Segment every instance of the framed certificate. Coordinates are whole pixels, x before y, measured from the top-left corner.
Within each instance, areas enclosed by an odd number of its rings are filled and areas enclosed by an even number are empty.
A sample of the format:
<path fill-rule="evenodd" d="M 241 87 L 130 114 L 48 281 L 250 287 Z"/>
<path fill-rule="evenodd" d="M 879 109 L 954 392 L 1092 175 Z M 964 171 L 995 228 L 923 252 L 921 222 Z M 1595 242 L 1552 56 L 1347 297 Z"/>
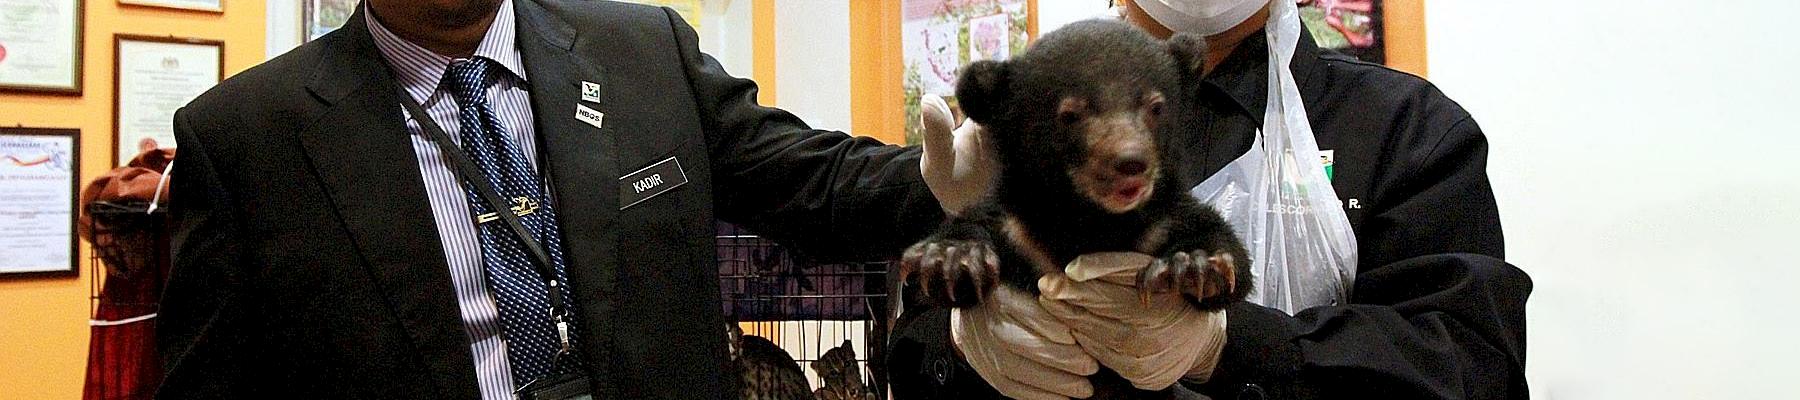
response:
<path fill-rule="evenodd" d="M 118 4 L 191 10 L 215 12 L 223 13 L 222 0 L 118 0 Z"/>
<path fill-rule="evenodd" d="M 214 40 L 115 34 L 114 166 L 123 165 L 136 155 L 147 149 L 174 147 L 173 116 L 175 111 L 220 82 L 223 72 L 223 42 Z"/>
<path fill-rule="evenodd" d="M 80 130 L 71 129 L 0 128 L 0 278 L 43 275 L 73 275 L 77 273 L 76 233 L 75 228 Z"/>
<path fill-rule="evenodd" d="M 83 31 L 83 9 L 81 0 L 0 0 L 0 90 L 79 95 L 83 89 L 81 80 Z"/>

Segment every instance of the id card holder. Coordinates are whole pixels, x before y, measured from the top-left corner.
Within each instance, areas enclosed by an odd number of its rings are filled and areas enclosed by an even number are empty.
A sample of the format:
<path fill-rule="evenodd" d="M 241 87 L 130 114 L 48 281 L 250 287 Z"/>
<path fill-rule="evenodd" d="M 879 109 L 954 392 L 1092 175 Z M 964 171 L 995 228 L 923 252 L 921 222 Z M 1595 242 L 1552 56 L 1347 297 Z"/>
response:
<path fill-rule="evenodd" d="M 590 380 L 585 375 L 577 373 L 561 373 L 544 376 L 532 381 L 514 392 L 518 399 L 523 400 L 593 400 Z"/>

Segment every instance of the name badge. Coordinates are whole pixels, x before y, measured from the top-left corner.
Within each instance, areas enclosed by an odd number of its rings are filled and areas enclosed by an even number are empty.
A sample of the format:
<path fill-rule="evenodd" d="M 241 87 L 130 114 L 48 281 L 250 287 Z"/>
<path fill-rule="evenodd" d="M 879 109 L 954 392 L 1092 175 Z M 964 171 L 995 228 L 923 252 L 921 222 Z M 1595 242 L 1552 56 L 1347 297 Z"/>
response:
<path fill-rule="evenodd" d="M 620 210 L 628 208 L 674 189 L 687 183 L 688 179 L 678 161 L 674 156 L 619 178 L 620 182 L 620 201 L 623 205 Z"/>
<path fill-rule="evenodd" d="M 597 128 L 603 128 L 603 122 L 604 114 L 598 111 L 582 105 L 578 104 L 576 111 L 575 118 L 581 121 L 591 125 Z"/>

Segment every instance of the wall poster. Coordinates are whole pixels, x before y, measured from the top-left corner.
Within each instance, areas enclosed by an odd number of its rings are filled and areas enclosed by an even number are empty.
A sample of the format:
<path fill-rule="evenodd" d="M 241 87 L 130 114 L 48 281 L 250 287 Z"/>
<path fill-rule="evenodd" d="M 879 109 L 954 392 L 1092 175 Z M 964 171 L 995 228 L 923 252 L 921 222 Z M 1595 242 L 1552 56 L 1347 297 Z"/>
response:
<path fill-rule="evenodd" d="M 83 26 L 82 0 L 0 0 L 0 90 L 25 91 L 80 95 L 82 88 L 81 72 L 82 60 Z"/>
<path fill-rule="evenodd" d="M 1299 0 L 1301 19 L 1317 43 L 1322 48 L 1335 50 L 1369 62 L 1385 64 L 1385 40 L 1383 36 L 1384 23 L 1381 0 Z"/>
<path fill-rule="evenodd" d="M 75 218 L 76 214 L 79 142 L 80 130 L 71 129 L 0 128 L 0 277 L 49 274 L 54 275 L 75 274 L 77 269 Z"/>
<path fill-rule="evenodd" d="M 906 141 L 908 145 L 920 143 L 919 100 L 924 93 L 943 96 L 955 108 L 954 91 L 957 74 L 961 66 L 974 61 L 990 59 L 1005 59 L 1023 50 L 1030 40 L 1028 6 L 1027 0 L 903 0 L 901 25 L 904 54 L 904 87 L 907 124 Z"/>
<path fill-rule="evenodd" d="M 140 153 L 150 149 L 175 147 L 173 135 L 173 116 L 175 111 L 218 83 L 223 75 L 223 42 L 214 40 L 128 35 L 115 35 L 115 122 L 114 165 L 123 165 Z"/>

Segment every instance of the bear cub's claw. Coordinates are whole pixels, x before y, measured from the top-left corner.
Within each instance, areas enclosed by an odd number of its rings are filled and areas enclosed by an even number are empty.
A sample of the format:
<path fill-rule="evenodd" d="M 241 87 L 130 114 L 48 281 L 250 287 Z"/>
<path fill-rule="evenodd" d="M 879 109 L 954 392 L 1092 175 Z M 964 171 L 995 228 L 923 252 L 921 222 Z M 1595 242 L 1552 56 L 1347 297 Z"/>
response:
<path fill-rule="evenodd" d="M 997 286 L 999 279 L 999 258 L 991 243 L 968 240 L 928 240 L 914 245 L 906 250 L 901 261 L 904 273 L 916 274 L 921 292 L 929 301 L 940 305 L 959 308 L 977 305 Z"/>
<path fill-rule="evenodd" d="M 1137 284 L 1142 303 L 1148 304 L 1151 295 L 1173 292 L 1180 292 L 1199 308 L 1210 310 L 1222 308 L 1232 300 L 1238 289 L 1236 275 L 1236 257 L 1229 252 L 1210 253 L 1205 250 L 1192 250 L 1171 255 L 1154 261 L 1138 274 Z"/>

